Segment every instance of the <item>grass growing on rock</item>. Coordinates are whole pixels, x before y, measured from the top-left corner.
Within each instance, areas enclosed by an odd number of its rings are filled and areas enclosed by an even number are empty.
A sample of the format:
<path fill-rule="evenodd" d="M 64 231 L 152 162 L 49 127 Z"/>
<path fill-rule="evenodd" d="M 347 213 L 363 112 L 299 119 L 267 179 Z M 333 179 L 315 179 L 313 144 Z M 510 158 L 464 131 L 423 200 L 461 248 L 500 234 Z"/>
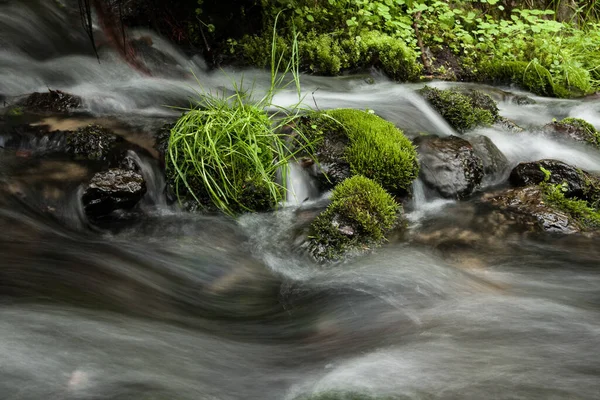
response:
<path fill-rule="evenodd" d="M 459 132 L 464 132 L 473 128 L 481 125 L 485 126 L 490 125 L 498 119 L 498 109 L 494 101 L 487 95 L 479 91 L 472 91 L 468 93 L 462 93 L 452 89 L 439 89 L 426 86 L 419 92 L 429 104 L 440 113 L 440 114 L 451 126 Z"/>
<path fill-rule="evenodd" d="M 397 128 L 391 123 L 374 114 L 364 111 L 352 109 L 335 109 L 311 114 L 306 134 L 317 147 L 324 142 L 325 136 L 334 133 L 341 133 L 348 138 L 348 143 L 345 148 L 343 156 L 348 163 L 352 174 L 362 175 L 375 181 L 392 194 L 404 195 L 417 175 L 419 169 L 416 150 L 408 138 Z"/>
<path fill-rule="evenodd" d="M 399 204 L 377 183 L 363 176 L 357 175 L 342 182 L 334 189 L 331 203 L 326 210 L 319 215 L 311 225 L 310 238 L 310 251 L 317 260 L 329 260 L 341 258 L 347 250 L 362 250 L 379 244 L 385 240 L 386 233 L 393 227 L 397 220 L 397 212 L 401 209 Z"/>

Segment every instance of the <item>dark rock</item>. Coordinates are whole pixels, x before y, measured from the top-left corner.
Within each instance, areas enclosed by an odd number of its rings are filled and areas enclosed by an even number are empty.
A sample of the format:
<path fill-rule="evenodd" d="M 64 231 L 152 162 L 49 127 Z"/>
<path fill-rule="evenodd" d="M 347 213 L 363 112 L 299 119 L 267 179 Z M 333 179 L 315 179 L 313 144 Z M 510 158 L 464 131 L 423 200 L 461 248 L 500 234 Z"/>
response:
<path fill-rule="evenodd" d="M 591 191 L 592 187 L 596 181 L 594 177 L 584 171 L 557 160 L 546 159 L 538 161 L 525 163 L 521 163 L 512 170 L 509 179 L 511 184 L 518 187 L 539 184 L 545 181 L 546 175 L 541 168 L 543 168 L 550 172 L 548 183 L 557 184 L 566 183 L 565 197 L 574 197 L 590 201 L 590 197 L 594 197 Z"/>
<path fill-rule="evenodd" d="M 68 132 L 66 140 L 67 144 L 66 148 L 66 152 L 72 155 L 77 159 L 83 159 L 101 161 L 107 160 L 110 153 L 120 144 L 124 142 L 123 138 L 113 133 L 107 129 L 97 125 L 90 125 L 86 127 L 78 129 L 73 132 Z"/>
<path fill-rule="evenodd" d="M 33 112 L 52 112 L 56 113 L 61 112 L 66 112 L 80 107 L 82 102 L 79 97 L 57 90 L 50 90 L 47 92 L 42 93 L 36 92 L 32 94 L 18 104 L 28 111 Z"/>
<path fill-rule="evenodd" d="M 508 189 L 498 192 L 487 194 L 483 196 L 482 201 L 510 214 L 511 217 L 520 221 L 524 225 L 528 225 L 532 230 L 554 233 L 570 234 L 583 231 L 578 223 L 565 213 L 552 206 L 545 203 L 542 189 L 538 186 L 527 186 L 525 187 Z"/>
<path fill-rule="evenodd" d="M 154 149 L 156 149 L 159 155 L 159 160 L 164 163 L 168 146 L 171 130 L 175 124 L 172 123 L 165 124 L 154 133 L 155 140 Z"/>
<path fill-rule="evenodd" d="M 107 171 L 96 173 L 92 178 L 89 185 L 82 196 L 82 200 L 86 214 L 91 217 L 100 217 L 110 214 L 112 211 L 120 209 L 131 209 L 138 203 L 146 192 L 146 185 L 142 176 L 138 173 L 134 171 L 114 168 Z"/>
<path fill-rule="evenodd" d="M 544 126 L 542 131 L 546 134 L 556 139 L 572 141 L 590 144 L 600 149 L 600 133 L 590 124 L 584 120 L 575 118 L 565 118 L 560 121 L 555 121 Z"/>
<path fill-rule="evenodd" d="M 520 133 L 524 131 L 524 129 L 519 126 L 514 122 L 505 117 L 499 116 L 494 123 L 494 127 L 499 128 L 502 130 L 507 131 L 514 133 Z"/>
<path fill-rule="evenodd" d="M 472 145 L 464 139 L 454 136 L 445 137 L 429 136 L 423 136 L 415 139 L 421 167 L 420 176 L 426 186 L 437 191 L 442 197 L 460 199 L 469 196 L 481 183 L 483 176 L 483 161 L 476 153 Z"/>
<path fill-rule="evenodd" d="M 65 132 L 61 131 L 50 131 L 47 126 L 41 125 L 34 125 L 20 124 L 4 127 L 0 135 L 0 147 L 9 150 L 23 151 L 32 154 L 43 154 L 51 152 L 57 152 L 64 151 L 66 145 Z"/>
<path fill-rule="evenodd" d="M 476 155 L 481 158 L 483 167 L 484 176 L 483 181 L 486 183 L 490 183 L 500 178 L 507 172 L 509 165 L 508 159 L 504 155 L 492 141 L 487 136 L 477 135 L 469 138 L 469 142 L 470 142 Z"/>

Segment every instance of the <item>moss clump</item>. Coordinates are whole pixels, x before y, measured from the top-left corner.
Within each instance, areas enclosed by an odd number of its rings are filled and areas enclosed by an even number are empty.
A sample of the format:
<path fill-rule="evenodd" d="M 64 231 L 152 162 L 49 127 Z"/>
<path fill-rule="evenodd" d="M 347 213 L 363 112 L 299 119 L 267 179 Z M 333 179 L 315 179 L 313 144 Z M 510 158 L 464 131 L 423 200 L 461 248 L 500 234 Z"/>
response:
<path fill-rule="evenodd" d="M 326 136 L 340 136 L 336 144 L 345 146 L 341 161 L 348 163 L 352 175 L 362 175 L 375 181 L 392 194 L 401 195 L 405 194 L 412 182 L 418 175 L 418 164 L 416 150 L 408 138 L 397 128 L 391 123 L 369 112 L 352 109 L 335 109 L 320 113 L 315 113 L 309 116 L 308 121 L 301 129 L 307 131 L 307 137 L 317 147 L 316 156 L 323 152 L 319 147 L 326 143 Z"/>
<path fill-rule="evenodd" d="M 511 61 L 509 62 L 488 62 L 482 63 L 479 67 L 480 72 L 478 78 L 483 81 L 501 84 L 516 84 L 532 92 L 541 96 L 560 97 L 570 97 L 569 90 L 553 81 L 552 75 L 548 69 L 534 61 L 529 62 L 521 61 Z"/>
<path fill-rule="evenodd" d="M 400 208 L 399 204 L 377 183 L 363 176 L 357 175 L 344 181 L 334 189 L 331 203 L 326 210 L 319 215 L 311 225 L 310 234 L 310 246 L 311 252 L 316 259 L 321 260 L 340 259 L 348 250 L 360 250 L 379 244 L 385 240 L 385 235 L 394 225 L 397 219 L 396 215 Z"/>
<path fill-rule="evenodd" d="M 469 94 L 464 94 L 452 89 L 444 90 L 425 86 L 420 92 L 432 107 L 437 110 L 446 121 L 455 129 L 459 132 L 464 132 L 477 126 L 482 125 L 486 126 L 491 124 L 498 119 L 498 110 L 493 100 L 483 93 L 478 91 L 473 91 Z"/>
<path fill-rule="evenodd" d="M 559 131 L 564 131 L 568 134 L 577 138 L 581 141 L 583 141 L 593 145 L 598 148 L 600 148 L 600 132 L 597 131 L 593 125 L 582 119 L 577 118 L 567 117 L 553 124 L 555 129 Z"/>
<path fill-rule="evenodd" d="M 403 42 L 383 33 L 375 31 L 366 33 L 353 37 L 345 37 L 329 33 L 321 33 L 311 30 L 298 37 L 299 62 L 303 70 L 322 75 L 336 75 L 344 71 L 368 68 L 374 66 L 379 68 L 392 79 L 399 81 L 414 81 L 419 79 L 422 67 L 417 61 L 417 53 Z M 247 64 L 263 68 L 269 64 L 271 57 L 270 50 L 272 40 L 269 33 L 262 36 L 245 36 L 240 43 L 241 55 Z M 284 59 L 290 56 L 292 40 L 280 36 L 276 37 L 278 56 L 283 55 Z"/>

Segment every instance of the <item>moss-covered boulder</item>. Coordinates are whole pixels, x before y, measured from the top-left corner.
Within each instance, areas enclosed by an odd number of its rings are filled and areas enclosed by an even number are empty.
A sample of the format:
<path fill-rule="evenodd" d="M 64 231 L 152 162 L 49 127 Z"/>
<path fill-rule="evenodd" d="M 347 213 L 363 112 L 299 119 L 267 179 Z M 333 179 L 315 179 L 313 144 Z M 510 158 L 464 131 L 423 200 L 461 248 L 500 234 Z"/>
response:
<path fill-rule="evenodd" d="M 312 223 L 309 236 L 309 251 L 316 260 L 323 261 L 341 259 L 347 252 L 356 251 L 360 252 L 380 244 L 385 240 L 385 236 L 397 222 L 397 214 L 400 209 L 399 204 L 377 183 L 363 176 L 357 175 L 344 181 L 334 189 L 331 204 Z"/>
<path fill-rule="evenodd" d="M 323 112 L 316 112 L 300 119 L 298 127 L 314 145 L 314 153 L 318 161 L 319 170 L 317 175 L 323 187 L 327 188 L 339 183 L 353 175 L 362 175 L 375 181 L 391 194 L 401 196 L 407 193 L 413 180 L 417 177 L 419 169 L 416 150 L 408 138 L 391 123 L 369 112 L 351 109 L 336 109 Z"/>
<path fill-rule="evenodd" d="M 494 123 L 499 117 L 497 105 L 490 96 L 482 92 L 475 90 L 469 92 L 463 93 L 453 89 L 439 89 L 427 86 L 419 91 L 424 98 L 453 128 L 462 133 L 477 126 L 488 126 Z"/>
<path fill-rule="evenodd" d="M 544 126 L 543 129 L 544 133 L 557 139 L 562 140 L 568 140 L 592 145 L 600 150 L 600 132 L 592 125 L 583 119 L 567 117 L 559 121 L 554 121 Z"/>

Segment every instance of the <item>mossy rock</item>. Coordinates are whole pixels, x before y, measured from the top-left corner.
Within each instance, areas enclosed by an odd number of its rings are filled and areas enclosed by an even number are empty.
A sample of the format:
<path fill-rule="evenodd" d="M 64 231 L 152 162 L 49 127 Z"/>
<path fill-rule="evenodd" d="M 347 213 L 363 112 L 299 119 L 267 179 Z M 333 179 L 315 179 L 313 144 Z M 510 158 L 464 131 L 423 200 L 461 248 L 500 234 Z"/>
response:
<path fill-rule="evenodd" d="M 124 142 L 123 138 L 118 136 L 108 129 L 98 125 L 88 125 L 87 127 L 83 127 L 71 132 L 67 132 L 66 139 L 66 152 L 72 155 L 77 159 L 81 159 L 99 161 L 103 161 L 108 160 L 109 156 L 118 145 Z"/>
<path fill-rule="evenodd" d="M 424 98 L 453 128 L 462 133 L 471 129 L 477 126 L 488 126 L 494 123 L 499 117 L 496 104 L 491 97 L 480 91 L 473 91 L 465 93 L 452 89 L 439 89 L 426 86 L 419 91 Z"/>
<path fill-rule="evenodd" d="M 331 204 L 312 223 L 309 235 L 309 249 L 312 255 L 319 261 L 342 259 L 348 251 L 363 251 L 380 244 L 385 240 L 385 236 L 397 222 L 397 214 L 401 207 L 379 184 L 363 176 L 357 175 L 344 181 L 334 189 Z"/>
<path fill-rule="evenodd" d="M 558 139 L 566 139 L 578 142 L 590 144 L 599 149 L 600 149 L 600 132 L 597 131 L 593 125 L 582 119 L 569 117 L 563 119 L 560 121 L 555 121 L 543 127 L 544 132 Z"/>
<path fill-rule="evenodd" d="M 33 93 L 18 104 L 21 107 L 26 111 L 30 112 L 43 113 L 50 112 L 55 113 L 62 112 L 66 112 L 80 107 L 82 103 L 82 98 L 57 90 L 50 90 L 42 93 L 37 92 Z"/>
<path fill-rule="evenodd" d="M 365 32 L 355 37 L 345 37 L 329 33 L 319 33 L 314 30 L 310 30 L 298 37 L 298 47 L 301 70 L 321 75 L 337 75 L 343 72 L 370 68 L 375 67 L 380 69 L 391 78 L 397 81 L 415 81 L 419 79 L 422 69 L 421 65 L 417 62 L 417 53 L 403 42 L 383 33 L 376 31 Z M 271 63 L 272 34 L 270 30 L 261 36 L 254 35 L 244 37 L 240 43 L 240 57 L 249 65 L 264 68 Z M 289 60 L 292 47 L 290 37 L 276 36 L 276 57 L 282 57 Z"/>
<path fill-rule="evenodd" d="M 408 138 L 391 123 L 369 112 L 351 109 L 336 109 L 311 114 L 300 119 L 298 127 L 314 145 L 316 157 L 332 186 L 353 175 L 362 175 L 375 181 L 392 194 L 401 196 L 407 193 L 413 180 L 418 176 L 419 169 L 416 150 Z"/>
<path fill-rule="evenodd" d="M 564 86 L 555 82 L 549 70 L 537 62 L 513 61 L 506 62 L 498 61 L 482 63 L 479 68 L 478 80 L 498 84 L 513 84 L 518 85 L 538 95 L 543 96 L 565 98 L 571 97 L 575 94 Z"/>

